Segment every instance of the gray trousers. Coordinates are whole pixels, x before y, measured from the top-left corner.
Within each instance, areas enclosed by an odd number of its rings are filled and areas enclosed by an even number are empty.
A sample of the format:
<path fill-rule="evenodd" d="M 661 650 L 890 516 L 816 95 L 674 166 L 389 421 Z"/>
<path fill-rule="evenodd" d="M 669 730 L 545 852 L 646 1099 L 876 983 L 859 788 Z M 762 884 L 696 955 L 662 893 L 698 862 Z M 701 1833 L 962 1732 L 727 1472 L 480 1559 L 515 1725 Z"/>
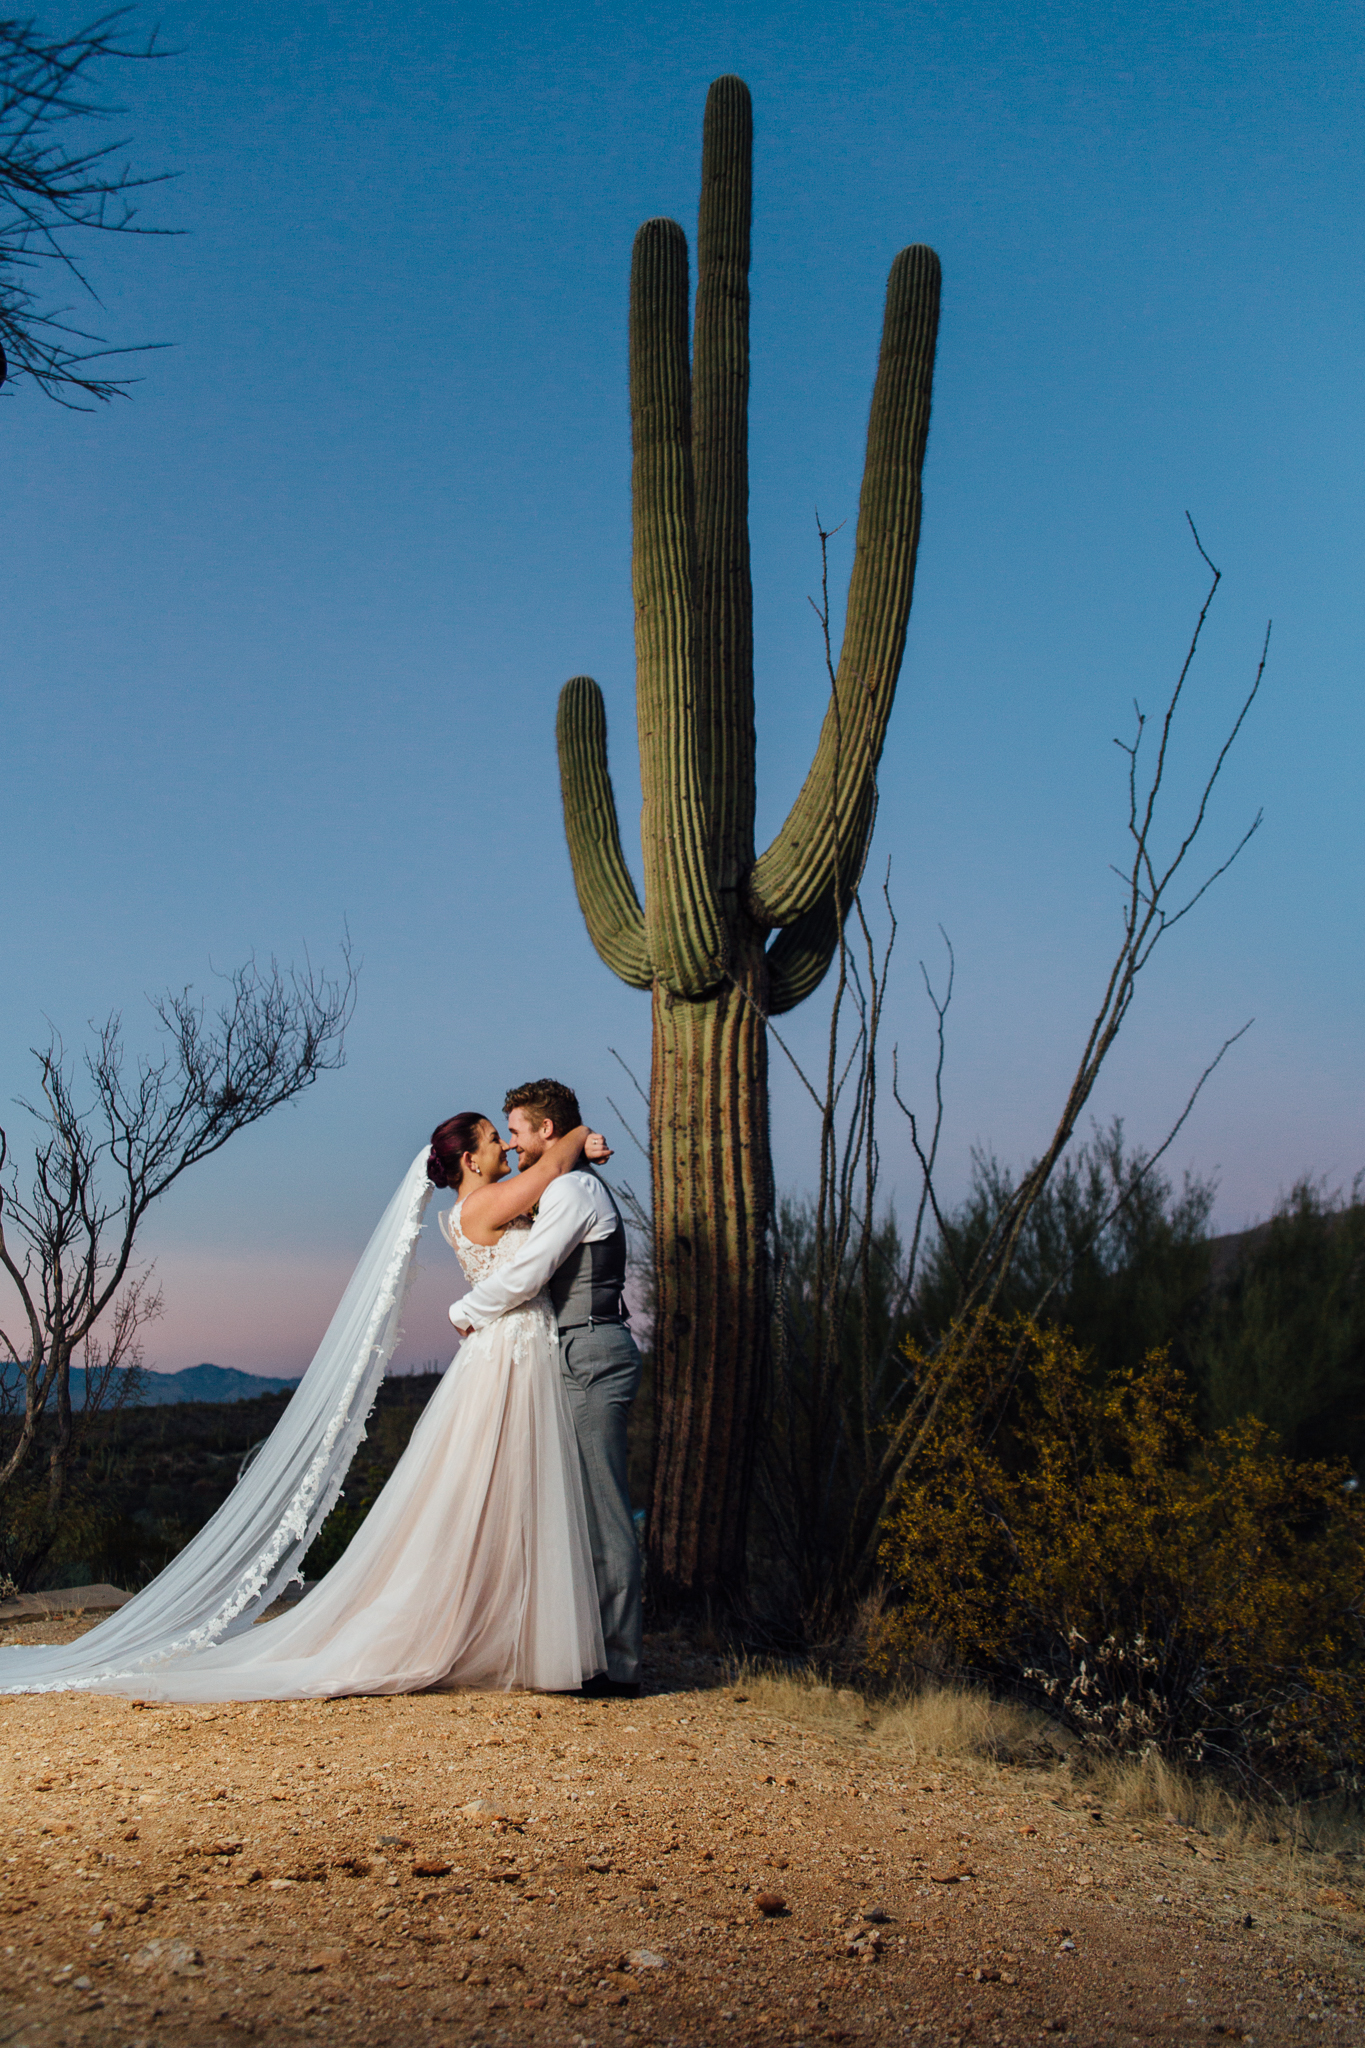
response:
<path fill-rule="evenodd" d="M 628 1328 L 620 1324 L 577 1326 L 560 1333 L 560 1366 L 575 1425 L 609 1677 L 616 1681 L 639 1682 L 642 1642 L 641 1565 L 629 1494 L 627 1458 L 628 1413 L 641 1379 L 641 1357 Z"/>

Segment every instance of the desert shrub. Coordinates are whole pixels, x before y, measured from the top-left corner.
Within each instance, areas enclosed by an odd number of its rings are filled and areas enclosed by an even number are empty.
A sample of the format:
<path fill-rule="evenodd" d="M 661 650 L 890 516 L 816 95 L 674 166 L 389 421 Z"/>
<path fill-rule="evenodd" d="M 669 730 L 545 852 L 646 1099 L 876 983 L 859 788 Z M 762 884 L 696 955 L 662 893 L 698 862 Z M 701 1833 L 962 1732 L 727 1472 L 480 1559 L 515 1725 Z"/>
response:
<path fill-rule="evenodd" d="M 1111 1752 L 1154 1750 L 1185 1765 L 1214 1760 L 1255 1778 L 1315 1791 L 1359 1787 L 1365 1767 L 1365 1524 L 1344 1462 L 1292 1460 L 1256 1418 L 1203 1434 L 1184 1378 L 1161 1350 L 1100 1382 L 1090 1357 L 1067 1332 L 1020 1317 L 985 1324 L 957 1338 L 957 1358 L 906 1347 L 912 1375 L 933 1372 L 944 1390 L 927 1439 L 887 1510 L 881 1557 L 900 1604 L 874 1633 L 873 1668 L 894 1680 L 924 1636 L 946 1643 L 964 1669 L 1046 1704 L 1081 1741 Z"/>
<path fill-rule="evenodd" d="M 1358 1462 L 1365 1458 L 1365 1209 L 1358 1184 L 1349 1201 L 1307 1180 L 1297 1183 L 1268 1223 L 1231 1248 L 1237 1254 L 1218 1278 L 1191 1338 L 1191 1367 L 1205 1413 L 1214 1427 L 1253 1412 L 1275 1429 L 1289 1450 L 1306 1458 L 1343 1453 Z"/>
<path fill-rule="evenodd" d="M 1002 1314 L 1034 1312 L 1045 1299 L 1047 1320 L 1069 1329 L 1108 1371 L 1137 1365 L 1151 1348 L 1165 1344 L 1184 1363 L 1190 1334 L 1202 1321 L 1209 1297 L 1210 1255 L 1207 1229 L 1217 1191 L 1213 1181 L 1187 1175 L 1179 1188 L 1139 1149 L 1128 1149 L 1121 1120 L 1115 1119 L 1064 1159 L 1029 1214 L 995 1307 Z M 931 1342 L 950 1330 L 959 1306 L 960 1273 L 968 1271 L 1015 1191 L 1015 1177 L 992 1154 L 977 1151 L 968 1196 L 944 1218 L 944 1230 L 927 1251 L 914 1295 L 918 1333 Z"/>
<path fill-rule="evenodd" d="M 775 1636 L 841 1663 L 848 1639 L 861 1637 L 867 1603 L 875 1604 L 877 1527 L 885 1500 L 885 1428 L 898 1412 L 904 1379 L 899 1344 L 909 1325 L 904 1248 L 894 1212 L 882 1216 L 822 1272 L 814 1204 L 784 1199 L 779 1212 L 777 1268 L 766 1423 L 758 1449 L 749 1552 L 752 1597 Z"/>

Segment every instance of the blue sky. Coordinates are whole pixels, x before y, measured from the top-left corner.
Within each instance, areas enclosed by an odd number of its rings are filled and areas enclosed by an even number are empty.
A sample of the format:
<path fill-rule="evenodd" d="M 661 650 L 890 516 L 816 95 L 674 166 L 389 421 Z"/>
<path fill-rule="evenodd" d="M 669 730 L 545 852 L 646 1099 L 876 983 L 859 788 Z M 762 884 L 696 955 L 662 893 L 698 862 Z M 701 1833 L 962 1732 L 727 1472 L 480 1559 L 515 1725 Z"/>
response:
<path fill-rule="evenodd" d="M 552 736 L 558 685 L 586 669 L 607 693 L 615 781 L 629 837 L 639 808 L 633 732 L 625 305 L 631 236 L 654 213 L 695 225 L 701 104 L 712 76 L 739 71 L 756 101 L 752 473 L 762 838 L 773 832 L 802 779 L 823 709 L 814 518 L 854 517 L 886 270 L 903 243 L 928 240 L 944 260 L 944 304 L 915 611 L 883 769 L 876 867 L 889 859 L 902 932 L 891 1028 L 919 1088 L 929 1039 L 916 968 L 950 933 L 960 965 L 949 1047 L 944 1193 L 962 1191 L 974 1142 L 1018 1164 L 1043 1142 L 1099 992 L 1114 933 L 1124 794 L 1113 738 L 1165 697 L 1203 593 L 1185 509 L 1226 575 L 1181 731 L 1177 801 L 1222 735 L 1274 617 L 1268 678 L 1211 812 L 1211 858 L 1264 806 L 1265 826 L 1229 878 L 1155 960 L 1094 1107 L 1154 1143 L 1221 1039 L 1254 1017 L 1177 1142 L 1175 1164 L 1219 1176 L 1222 1226 L 1254 1220 L 1305 1170 L 1342 1184 L 1365 1162 L 1361 1089 L 1362 396 L 1360 24 L 1347 5 L 566 5 L 442 6 L 170 5 L 162 17 L 175 58 L 121 80 L 136 165 L 180 173 L 146 211 L 184 236 L 91 251 L 105 333 L 174 344 L 143 360 L 135 398 L 81 417 L 25 392 L 0 404 L 8 483 L 5 620 L 8 972 L 0 996 L 0 1095 L 13 1097 L 47 1017 L 76 1039 L 86 1018 L 120 1006 L 133 1041 L 149 1036 L 143 991 L 195 981 L 255 950 L 332 957 L 345 923 L 365 964 L 348 1068 L 183 1184 L 147 1233 L 168 1296 L 152 1359 L 297 1370 L 403 1165 L 436 1119 L 546 1069 L 569 1077 L 609 1127 L 626 1083 L 609 1048 L 646 1073 L 649 1003 L 612 980 L 581 929 L 563 847 Z M 781 1183 L 809 1182 L 815 1138 L 797 1090 L 779 1081 L 773 1117 Z M 409 1330 L 413 1358 L 437 1352 L 450 1274 L 438 1243 Z M 912 1194 L 908 1147 L 887 1123 L 887 1184 Z M 823 1028 L 819 998 L 791 1020 L 793 1044 L 812 1057 Z"/>

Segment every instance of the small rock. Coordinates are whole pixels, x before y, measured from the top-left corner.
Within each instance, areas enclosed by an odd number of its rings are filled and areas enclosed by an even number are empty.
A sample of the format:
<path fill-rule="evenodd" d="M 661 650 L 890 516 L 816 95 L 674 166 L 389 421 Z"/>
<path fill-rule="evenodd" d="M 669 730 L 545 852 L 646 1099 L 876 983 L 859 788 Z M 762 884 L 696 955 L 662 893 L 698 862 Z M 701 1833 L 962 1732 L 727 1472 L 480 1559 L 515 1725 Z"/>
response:
<path fill-rule="evenodd" d="M 459 1809 L 461 1813 L 478 1825 L 501 1821 L 516 1826 L 524 1825 L 525 1813 L 515 1809 L 496 1795 L 488 1798 L 479 1797 L 468 1802 Z"/>
<path fill-rule="evenodd" d="M 863 1913 L 864 1920 L 875 1925 L 884 1925 L 889 1923 L 892 1917 L 882 1906 L 874 1906 Z"/>
<path fill-rule="evenodd" d="M 591 1856 L 586 1859 L 586 1868 L 591 1871 L 602 1874 L 608 1874 L 612 1868 L 611 1859 L 601 1856 Z"/>
<path fill-rule="evenodd" d="M 1076 1945 L 1073 1939 L 1068 1938 L 1063 1940 L 1060 1944 L 1058 1953 L 1067 1953 L 1075 1951 Z"/>
<path fill-rule="evenodd" d="M 765 1891 L 754 1894 L 753 1903 L 757 1911 L 764 1917 L 780 1917 L 788 1912 L 787 1903 L 783 1895 L 774 1891 Z"/>
<path fill-rule="evenodd" d="M 1043 2030 L 1048 2033 L 1060 2034 L 1068 2031 L 1068 2021 L 1063 2017 L 1056 2017 L 1046 2020 Z"/>
<path fill-rule="evenodd" d="M 182 1941 L 151 1941 L 132 1956 L 132 1966 L 139 1971 L 159 1969 L 176 1976 L 195 1976 L 203 1973 L 203 1959 L 199 1949 Z"/>
<path fill-rule="evenodd" d="M 643 1948 L 629 1952 L 627 1960 L 632 1972 L 668 1968 L 665 1956 Z"/>
<path fill-rule="evenodd" d="M 928 1873 L 931 1882 L 944 1885 L 955 1884 L 972 1877 L 974 1873 L 969 1869 L 959 1865 L 950 1866 L 946 1865 L 932 1870 Z"/>
<path fill-rule="evenodd" d="M 997 1968 L 977 1966 L 973 1972 L 973 1978 L 976 1983 L 999 1982 L 1002 1974 Z"/>
<path fill-rule="evenodd" d="M 452 1866 L 449 1861 L 441 1859 L 419 1859 L 413 1863 L 413 1875 L 423 1877 L 441 1877 L 450 1873 Z"/>

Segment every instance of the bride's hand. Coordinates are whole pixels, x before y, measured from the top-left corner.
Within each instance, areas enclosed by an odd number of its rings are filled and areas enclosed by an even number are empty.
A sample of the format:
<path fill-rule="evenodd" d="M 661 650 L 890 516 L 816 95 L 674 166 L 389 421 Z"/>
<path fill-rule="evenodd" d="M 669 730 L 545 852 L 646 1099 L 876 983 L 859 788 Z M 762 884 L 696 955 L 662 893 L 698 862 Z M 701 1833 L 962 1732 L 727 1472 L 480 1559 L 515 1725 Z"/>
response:
<path fill-rule="evenodd" d="M 595 1164 L 605 1163 L 612 1156 L 612 1150 L 602 1133 L 591 1132 L 584 1143 L 583 1154 L 584 1159 Z"/>

